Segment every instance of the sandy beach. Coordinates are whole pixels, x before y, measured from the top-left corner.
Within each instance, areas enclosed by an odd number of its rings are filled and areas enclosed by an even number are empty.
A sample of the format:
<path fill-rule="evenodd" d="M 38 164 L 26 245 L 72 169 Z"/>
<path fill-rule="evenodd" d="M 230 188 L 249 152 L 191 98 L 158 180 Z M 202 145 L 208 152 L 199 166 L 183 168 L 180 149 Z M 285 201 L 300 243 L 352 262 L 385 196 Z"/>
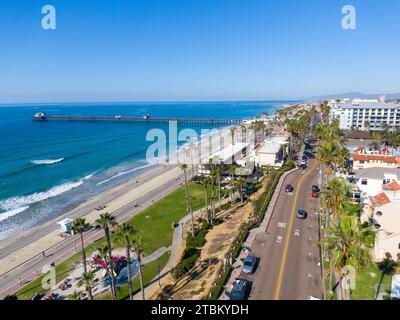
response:
<path fill-rule="evenodd" d="M 167 167 L 157 166 L 121 185 L 93 197 L 69 212 L 64 214 L 41 226 L 32 229 L 10 238 L 4 240 L 0 242 L 1 251 L 0 270 L 0 275 L 14 268 L 24 262 L 38 255 L 64 240 L 60 233 L 56 229 L 56 222 L 66 217 L 73 218 L 80 216 L 84 216 L 89 223 L 93 223 L 98 218 L 100 213 L 105 211 L 117 214 L 120 209 L 136 200 L 160 186 L 162 182 L 166 182 L 174 179 L 182 174 L 181 170 L 176 166 Z M 104 211 L 98 211 L 92 208 L 104 204 L 108 205 Z"/>
<path fill-rule="evenodd" d="M 75 208 L 40 226 L 28 230 L 4 240 L 0 241 L 0 276 L 19 266 L 23 263 L 36 257 L 41 257 L 43 251 L 47 251 L 65 240 L 56 229 L 57 227 L 56 222 L 68 217 L 72 219 L 79 217 L 85 217 L 89 223 L 93 223 L 98 217 L 100 213 L 106 211 L 112 213 L 117 217 L 120 212 L 125 211 L 125 216 L 127 209 L 131 212 L 130 217 L 144 209 L 136 207 L 133 211 L 132 203 L 144 196 L 153 192 L 163 193 L 163 190 L 156 190 L 162 185 L 175 180 L 182 176 L 182 172 L 177 165 L 172 164 L 167 166 L 161 165 L 157 165 L 148 169 L 141 174 L 120 185 L 110 189 L 91 198 Z M 214 134 L 210 140 L 207 139 L 207 144 L 202 144 L 198 149 L 203 151 L 206 149 L 212 153 L 218 150 L 218 147 L 224 146 L 230 143 L 231 141 L 229 128 L 222 130 L 218 134 Z M 100 205 L 106 205 L 105 210 L 99 211 L 93 209 Z M 210 141 L 211 148 L 207 145 Z M 184 150 L 185 146 L 179 149 Z M 130 205 L 131 208 L 125 208 Z"/>

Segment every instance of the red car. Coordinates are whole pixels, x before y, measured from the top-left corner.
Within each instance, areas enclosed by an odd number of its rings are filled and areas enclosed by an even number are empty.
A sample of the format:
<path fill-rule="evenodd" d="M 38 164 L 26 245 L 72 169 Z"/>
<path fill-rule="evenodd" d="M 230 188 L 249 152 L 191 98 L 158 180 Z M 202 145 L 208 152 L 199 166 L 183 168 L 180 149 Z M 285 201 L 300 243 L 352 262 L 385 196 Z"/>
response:
<path fill-rule="evenodd" d="M 312 197 L 315 198 L 319 198 L 319 193 L 316 192 L 312 192 Z"/>

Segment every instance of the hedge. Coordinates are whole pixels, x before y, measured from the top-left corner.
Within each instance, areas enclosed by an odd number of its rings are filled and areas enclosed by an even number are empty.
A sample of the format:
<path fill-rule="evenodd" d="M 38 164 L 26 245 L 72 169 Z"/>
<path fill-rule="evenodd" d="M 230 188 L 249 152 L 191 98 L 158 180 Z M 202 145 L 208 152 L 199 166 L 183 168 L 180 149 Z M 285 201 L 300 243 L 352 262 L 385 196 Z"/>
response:
<path fill-rule="evenodd" d="M 255 215 L 257 218 L 257 222 L 253 223 L 246 223 L 241 230 L 240 234 L 237 237 L 234 242 L 234 244 L 228 252 L 226 258 L 236 259 L 240 253 L 244 242 L 248 235 L 250 230 L 258 226 L 262 221 L 265 215 L 267 209 L 277 185 L 283 173 L 292 169 L 295 168 L 294 162 L 290 162 L 284 164 L 279 170 L 275 171 L 273 179 L 268 181 L 267 186 L 268 190 L 260 199 L 256 201 L 255 208 Z M 219 276 L 214 286 L 211 290 L 208 296 L 203 299 L 208 300 L 217 300 L 222 292 L 223 288 L 227 281 L 233 269 L 232 266 L 229 267 L 224 270 L 224 266 L 221 266 L 218 272 Z"/>

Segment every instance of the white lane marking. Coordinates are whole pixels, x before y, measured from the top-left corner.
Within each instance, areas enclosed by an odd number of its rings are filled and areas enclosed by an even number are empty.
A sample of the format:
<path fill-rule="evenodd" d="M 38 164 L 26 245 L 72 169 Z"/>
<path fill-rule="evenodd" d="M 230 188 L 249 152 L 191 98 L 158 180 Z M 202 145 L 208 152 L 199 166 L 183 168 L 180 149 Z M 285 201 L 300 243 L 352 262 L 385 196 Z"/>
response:
<path fill-rule="evenodd" d="M 283 222 L 279 222 L 278 225 L 279 228 L 286 228 L 287 224 L 288 223 Z"/>

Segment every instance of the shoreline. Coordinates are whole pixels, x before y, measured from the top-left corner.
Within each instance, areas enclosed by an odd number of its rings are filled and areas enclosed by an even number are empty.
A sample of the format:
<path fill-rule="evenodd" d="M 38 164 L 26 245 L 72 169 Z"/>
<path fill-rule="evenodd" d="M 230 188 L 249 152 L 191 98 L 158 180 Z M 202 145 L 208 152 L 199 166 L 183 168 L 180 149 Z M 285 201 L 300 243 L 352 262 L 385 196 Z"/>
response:
<path fill-rule="evenodd" d="M 6 255 L 4 251 L 17 250 L 24 246 L 24 239 L 29 238 L 34 241 L 42 237 L 44 233 L 54 232 L 57 228 L 56 222 L 68 217 L 87 216 L 95 212 L 101 212 L 95 210 L 95 207 L 107 203 L 108 205 L 103 211 L 107 211 L 110 203 L 125 195 L 128 192 L 125 190 L 131 190 L 135 187 L 141 186 L 155 177 L 171 169 L 171 167 L 168 168 L 161 165 L 155 165 L 154 167 L 146 168 L 143 172 L 116 186 L 114 186 L 106 190 L 88 198 L 82 202 L 73 205 L 69 208 L 64 210 L 57 216 L 44 223 L 11 236 L 4 239 L 0 240 L 0 247 L 2 252 L 0 254 L 0 262 Z M 135 182 L 139 180 L 139 184 Z"/>
<path fill-rule="evenodd" d="M 179 178 L 182 174 L 181 169 L 175 164 L 164 165 L 159 164 L 145 169 L 141 174 L 133 177 L 127 181 L 89 198 L 85 201 L 73 209 L 62 214 L 41 225 L 26 230 L 8 238 L 0 240 L 0 276 L 21 265 L 41 255 L 41 253 L 59 244 L 63 241 L 58 231 L 56 231 L 56 222 L 61 220 L 67 217 L 73 219 L 77 217 L 85 217 L 89 223 L 93 223 L 97 218 L 101 212 L 107 212 L 114 213 L 135 201 L 141 197 L 153 192 L 163 184 Z M 211 135 L 211 153 L 217 152 L 213 148 L 215 145 L 214 141 L 220 141 L 223 136 L 224 145 L 230 142 L 230 128 L 233 126 L 226 126 Z M 179 153 L 182 158 L 186 143 L 178 147 Z M 95 211 L 96 206 L 107 204 L 105 210 Z M 202 139 L 198 141 L 198 146 L 203 149 L 202 141 L 206 142 L 209 139 Z M 140 207 L 139 212 L 145 208 Z"/>

